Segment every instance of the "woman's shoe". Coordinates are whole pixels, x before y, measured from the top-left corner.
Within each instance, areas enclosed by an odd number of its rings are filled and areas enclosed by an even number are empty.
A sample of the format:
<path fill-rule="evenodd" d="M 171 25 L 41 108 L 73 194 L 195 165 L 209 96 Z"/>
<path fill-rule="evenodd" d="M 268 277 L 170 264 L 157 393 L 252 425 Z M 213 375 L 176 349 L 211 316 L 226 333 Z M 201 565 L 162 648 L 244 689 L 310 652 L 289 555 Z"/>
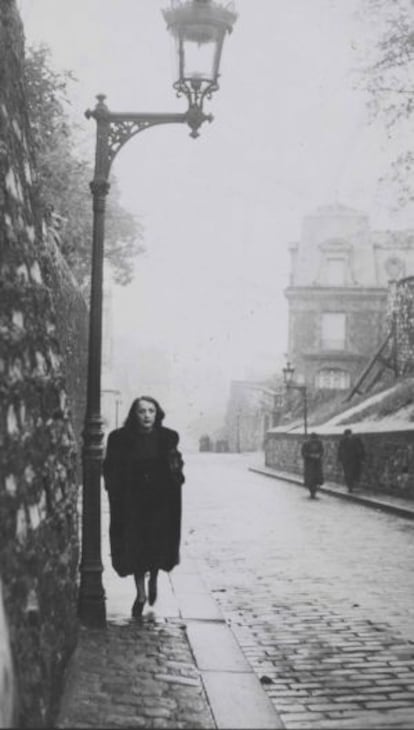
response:
<path fill-rule="evenodd" d="M 145 601 L 140 601 L 137 597 L 132 607 L 132 616 L 135 618 L 140 617 L 142 614 L 145 603 Z"/>
<path fill-rule="evenodd" d="M 148 601 L 150 606 L 154 605 L 156 601 L 157 597 L 157 578 L 153 578 L 151 577 L 149 578 L 148 587 Z"/>

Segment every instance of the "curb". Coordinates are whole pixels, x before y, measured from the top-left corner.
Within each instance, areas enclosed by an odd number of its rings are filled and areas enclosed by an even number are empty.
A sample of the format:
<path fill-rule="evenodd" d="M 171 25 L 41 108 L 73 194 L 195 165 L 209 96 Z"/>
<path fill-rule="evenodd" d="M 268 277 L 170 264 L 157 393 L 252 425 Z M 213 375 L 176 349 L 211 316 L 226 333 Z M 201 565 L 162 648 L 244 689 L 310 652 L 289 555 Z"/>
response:
<path fill-rule="evenodd" d="M 372 497 L 360 495 L 354 493 L 350 494 L 331 484 L 330 486 L 323 486 L 319 487 L 318 491 L 356 503 L 386 512 L 410 519 L 414 519 L 414 508 L 406 507 L 399 505 L 380 499 Z M 303 487 L 303 480 L 293 474 L 284 472 L 279 472 L 268 467 L 261 467 L 249 466 L 248 470 L 259 474 L 284 481 L 293 483 L 299 486 Z"/>
<path fill-rule="evenodd" d="M 232 730 L 236 727 L 241 730 L 281 730 L 284 726 L 278 713 L 244 654 L 231 628 L 227 623 L 218 605 L 202 579 L 202 571 L 197 560 L 186 558 L 180 570 L 168 576 L 176 598 L 181 619 L 185 622 L 187 639 L 204 688 L 205 693 L 217 730 Z"/>

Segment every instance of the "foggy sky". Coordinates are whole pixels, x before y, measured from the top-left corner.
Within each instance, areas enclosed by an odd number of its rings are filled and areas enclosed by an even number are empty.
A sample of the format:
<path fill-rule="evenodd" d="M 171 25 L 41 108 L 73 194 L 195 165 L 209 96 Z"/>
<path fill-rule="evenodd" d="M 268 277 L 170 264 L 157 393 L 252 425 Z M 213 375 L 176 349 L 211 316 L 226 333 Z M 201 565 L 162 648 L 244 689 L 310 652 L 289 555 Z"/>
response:
<path fill-rule="evenodd" d="M 114 291 L 114 344 L 117 375 L 137 394 L 144 391 L 161 396 L 171 422 L 181 429 L 201 414 L 223 412 L 231 378 L 260 377 L 280 369 L 287 346 L 287 305 L 283 293 L 289 277 L 288 243 L 299 238 L 302 217 L 320 206 L 336 201 L 368 212 L 374 228 L 414 227 L 413 210 L 394 213 L 392 191 L 380 187 L 378 180 L 398 143 L 388 139 L 379 124 L 369 125 L 364 93 L 353 88 L 359 80 L 356 69 L 370 50 L 369 24 L 364 26 L 353 16 L 359 0 L 237 0 L 239 17 L 232 35 L 225 39 L 220 90 L 207 105 L 216 120 L 202 128 L 200 138 L 194 142 L 184 124 L 150 129 L 128 143 L 113 167 L 120 183 L 123 204 L 144 222 L 146 253 L 137 258 L 134 284 Z M 85 109 L 94 105 L 95 93 L 106 92 L 110 109 L 124 111 L 185 111 L 185 101 L 175 98 L 173 53 L 160 10 L 168 1 L 147 0 L 19 0 L 28 43 L 44 41 L 52 48 L 55 67 L 72 69 L 79 80 L 72 97 L 72 114 L 83 130 L 85 150 L 93 155 L 94 122 L 83 119 Z M 139 369 L 141 352 L 145 352 L 145 372 Z"/>

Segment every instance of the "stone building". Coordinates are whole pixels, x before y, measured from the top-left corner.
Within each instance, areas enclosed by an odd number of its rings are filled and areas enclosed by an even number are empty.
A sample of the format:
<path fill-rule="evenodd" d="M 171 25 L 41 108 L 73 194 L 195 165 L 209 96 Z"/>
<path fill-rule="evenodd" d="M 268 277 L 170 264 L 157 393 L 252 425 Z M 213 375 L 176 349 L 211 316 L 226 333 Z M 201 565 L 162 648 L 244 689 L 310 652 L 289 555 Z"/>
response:
<path fill-rule="evenodd" d="M 295 367 L 297 382 L 305 382 L 311 389 L 348 390 L 354 383 L 362 369 L 384 340 L 386 327 L 386 308 L 389 282 L 414 273 L 414 231 L 371 231 L 368 217 L 365 213 L 337 204 L 321 207 L 303 219 L 300 241 L 290 244 L 291 262 L 290 282 L 285 292 L 289 309 L 289 331 L 288 356 Z"/>
<path fill-rule="evenodd" d="M 229 450 L 237 453 L 263 449 L 264 439 L 268 429 L 277 424 L 277 392 L 264 383 L 256 383 L 251 381 L 237 380 L 231 382 L 230 392 L 225 421 L 225 432 Z"/>

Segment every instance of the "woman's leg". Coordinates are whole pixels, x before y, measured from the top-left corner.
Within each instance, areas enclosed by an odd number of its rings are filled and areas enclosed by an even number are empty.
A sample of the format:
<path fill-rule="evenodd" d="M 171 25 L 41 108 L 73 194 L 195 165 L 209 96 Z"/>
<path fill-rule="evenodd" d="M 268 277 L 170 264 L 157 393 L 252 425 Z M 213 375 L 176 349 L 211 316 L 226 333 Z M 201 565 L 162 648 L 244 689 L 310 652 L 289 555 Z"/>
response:
<path fill-rule="evenodd" d="M 145 573 L 136 573 L 134 575 L 135 585 L 136 583 L 137 596 L 132 608 L 132 615 L 135 616 L 141 615 L 144 605 L 146 601 L 145 580 Z"/>
<path fill-rule="evenodd" d="M 149 604 L 152 605 L 155 603 L 157 596 L 157 585 L 158 569 L 150 570 L 150 575 L 148 584 L 148 588 Z"/>

